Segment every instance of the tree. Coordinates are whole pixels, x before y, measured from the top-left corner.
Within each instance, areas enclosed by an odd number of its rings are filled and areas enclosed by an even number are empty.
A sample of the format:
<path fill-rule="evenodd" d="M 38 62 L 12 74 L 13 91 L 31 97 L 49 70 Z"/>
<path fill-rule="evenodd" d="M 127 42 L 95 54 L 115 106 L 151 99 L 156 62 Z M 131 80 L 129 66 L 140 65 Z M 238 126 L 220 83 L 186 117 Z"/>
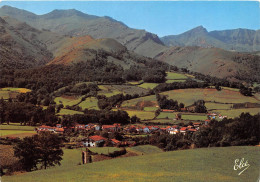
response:
<path fill-rule="evenodd" d="M 19 161 L 21 165 L 22 165 L 24 170 L 29 171 L 33 169 L 37 169 L 37 165 L 41 163 L 41 167 L 45 169 L 50 166 L 54 166 L 56 164 L 60 165 L 60 162 L 62 159 L 63 152 L 61 148 L 62 141 L 59 137 L 58 135 L 48 132 L 43 132 L 38 135 L 35 135 L 31 137 L 26 137 L 14 147 L 14 152 L 15 156 L 19 158 Z"/>
<path fill-rule="evenodd" d="M 131 124 L 140 123 L 140 118 L 139 118 L 135 115 L 133 116 L 132 116 L 130 120 Z"/>
<path fill-rule="evenodd" d="M 21 165 L 22 165 L 24 170 L 29 171 L 30 171 L 33 169 L 37 169 L 37 165 L 39 161 L 39 153 L 38 149 L 36 145 L 33 137 L 26 137 L 14 147 L 14 155 L 19 158 L 19 161 Z"/>

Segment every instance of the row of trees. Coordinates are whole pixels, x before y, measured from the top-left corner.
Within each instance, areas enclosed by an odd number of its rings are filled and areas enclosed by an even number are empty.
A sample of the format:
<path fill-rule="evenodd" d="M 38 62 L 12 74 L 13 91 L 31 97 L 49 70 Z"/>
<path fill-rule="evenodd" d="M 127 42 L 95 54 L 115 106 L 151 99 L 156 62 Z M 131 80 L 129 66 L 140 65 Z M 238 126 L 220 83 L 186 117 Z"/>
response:
<path fill-rule="evenodd" d="M 39 106 L 34 105 L 29 103 L 19 102 L 5 101 L 2 99 L 0 99 L 0 124 L 5 123 L 9 124 L 10 122 L 19 123 L 22 125 L 30 125 L 34 126 L 37 124 L 43 124 L 43 123 L 47 124 L 52 125 L 58 122 L 58 117 L 56 117 L 55 112 L 55 108 L 54 106 L 50 106 L 46 109 L 44 110 Z"/>

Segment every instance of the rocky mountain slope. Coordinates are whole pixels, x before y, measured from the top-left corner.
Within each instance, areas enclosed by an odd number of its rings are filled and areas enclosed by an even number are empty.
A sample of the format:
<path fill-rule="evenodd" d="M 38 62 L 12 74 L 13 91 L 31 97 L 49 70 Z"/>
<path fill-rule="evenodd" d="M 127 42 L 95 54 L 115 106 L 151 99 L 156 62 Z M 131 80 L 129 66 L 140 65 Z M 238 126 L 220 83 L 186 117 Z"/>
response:
<path fill-rule="evenodd" d="M 204 27 L 200 26 L 193 29 L 183 33 L 179 35 L 172 35 L 166 36 L 161 38 L 165 45 L 170 46 L 198 46 L 207 48 L 208 47 L 214 47 L 221 48 L 227 50 L 247 52 L 258 51 L 260 50 L 260 30 L 254 31 L 256 30 L 242 29 L 225 30 L 219 31 L 214 31 L 208 32 Z"/>

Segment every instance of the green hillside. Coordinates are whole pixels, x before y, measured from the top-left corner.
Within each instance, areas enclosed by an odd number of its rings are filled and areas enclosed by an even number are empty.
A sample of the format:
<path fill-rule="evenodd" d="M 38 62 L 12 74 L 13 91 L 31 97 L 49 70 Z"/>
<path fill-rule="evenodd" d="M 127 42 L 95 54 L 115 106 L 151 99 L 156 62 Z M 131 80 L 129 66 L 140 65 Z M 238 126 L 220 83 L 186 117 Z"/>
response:
<path fill-rule="evenodd" d="M 82 181 L 136 181 L 178 181 L 183 182 L 187 181 L 198 182 L 224 182 L 246 182 L 257 181 L 259 174 L 259 165 L 258 161 L 260 149 L 259 147 L 228 147 L 224 148 L 208 148 L 157 153 L 133 157 L 120 158 L 102 161 L 84 165 L 77 165 L 80 161 L 80 150 L 65 150 L 64 159 L 61 166 L 43 170 L 22 174 L 10 176 L 4 176 L 3 181 L 13 182 L 17 181 L 22 182 L 55 181 L 75 181 L 73 182 Z M 237 174 L 241 171 L 236 171 L 233 169 L 235 159 L 242 159 L 248 160 L 249 168 L 240 175 Z"/>

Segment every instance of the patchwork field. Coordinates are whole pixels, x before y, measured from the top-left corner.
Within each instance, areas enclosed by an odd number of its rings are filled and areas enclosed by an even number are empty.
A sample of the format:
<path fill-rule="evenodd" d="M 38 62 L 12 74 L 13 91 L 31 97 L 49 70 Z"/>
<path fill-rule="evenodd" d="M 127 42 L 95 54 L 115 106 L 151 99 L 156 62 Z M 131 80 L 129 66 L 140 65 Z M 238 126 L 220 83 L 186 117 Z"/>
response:
<path fill-rule="evenodd" d="M 259 158 L 260 147 L 249 147 L 236 147 L 214 148 L 207 148 L 176 151 L 155 153 L 140 156 L 111 159 L 84 165 L 76 165 L 81 162 L 81 150 L 65 150 L 62 165 L 47 169 L 33 172 L 10 176 L 2 176 L 3 181 L 14 182 L 33 182 L 45 181 L 47 180 L 51 182 L 62 181 L 64 182 L 69 181 L 94 181 L 92 182 L 101 181 L 111 182 L 118 181 L 169 181 L 184 182 L 188 181 L 201 182 L 246 182 L 257 181 L 259 177 L 259 163 L 257 159 Z M 240 159 L 242 158 L 246 159 L 251 166 L 240 175 L 237 174 L 242 170 L 237 171 L 233 169 L 235 159 Z"/>

